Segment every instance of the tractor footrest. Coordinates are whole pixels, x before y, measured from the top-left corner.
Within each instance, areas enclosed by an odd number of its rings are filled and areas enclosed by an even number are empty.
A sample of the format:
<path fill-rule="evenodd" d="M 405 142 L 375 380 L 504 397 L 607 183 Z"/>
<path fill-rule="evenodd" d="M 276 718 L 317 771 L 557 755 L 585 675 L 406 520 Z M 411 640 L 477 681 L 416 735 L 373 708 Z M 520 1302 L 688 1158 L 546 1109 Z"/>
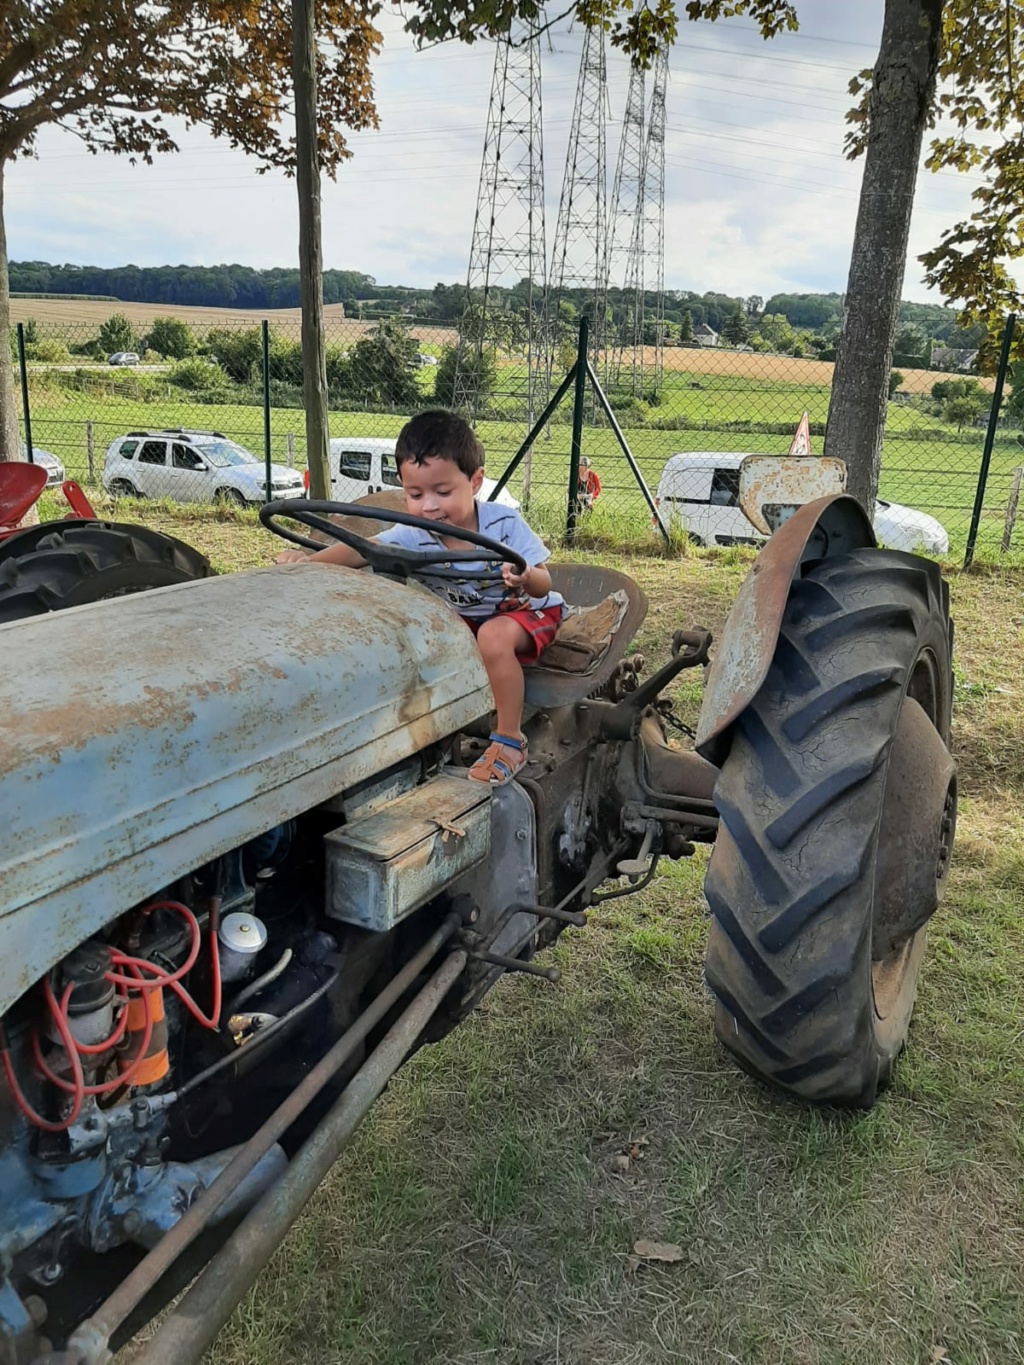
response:
<path fill-rule="evenodd" d="M 461 874 L 489 856 L 491 835 L 491 787 L 459 777 L 440 775 L 325 836 L 327 913 L 334 919 L 383 933 L 441 892 Z"/>

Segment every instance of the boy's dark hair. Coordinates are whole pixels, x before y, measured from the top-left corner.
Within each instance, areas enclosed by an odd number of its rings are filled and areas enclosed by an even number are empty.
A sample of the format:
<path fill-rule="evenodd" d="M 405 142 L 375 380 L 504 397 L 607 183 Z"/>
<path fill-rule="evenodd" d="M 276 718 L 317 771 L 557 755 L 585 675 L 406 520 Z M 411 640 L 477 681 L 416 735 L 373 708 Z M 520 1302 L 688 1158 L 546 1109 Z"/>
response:
<path fill-rule="evenodd" d="M 398 468 L 410 461 L 420 466 L 428 459 L 434 457 L 452 461 L 467 477 L 471 477 L 484 464 L 484 454 L 482 446 L 469 423 L 455 413 L 442 409 L 421 412 L 407 422 L 401 430 L 397 439 L 395 457 Z"/>

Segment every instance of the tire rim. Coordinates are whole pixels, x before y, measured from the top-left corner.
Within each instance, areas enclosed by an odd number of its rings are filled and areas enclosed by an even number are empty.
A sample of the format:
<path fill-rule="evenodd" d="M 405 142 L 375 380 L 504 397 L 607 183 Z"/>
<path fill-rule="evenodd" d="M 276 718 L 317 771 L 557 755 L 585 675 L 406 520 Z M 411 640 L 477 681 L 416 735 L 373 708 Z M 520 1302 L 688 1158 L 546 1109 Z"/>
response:
<path fill-rule="evenodd" d="M 920 654 L 914 666 L 891 743 L 878 836 L 873 905 L 871 971 L 876 1024 L 884 1046 L 887 1036 L 895 1041 L 903 1036 L 913 1004 L 913 992 L 904 988 L 914 981 L 924 952 L 927 922 L 945 894 L 956 820 L 956 769 L 939 728 L 942 691 L 936 657 L 929 649 Z"/>

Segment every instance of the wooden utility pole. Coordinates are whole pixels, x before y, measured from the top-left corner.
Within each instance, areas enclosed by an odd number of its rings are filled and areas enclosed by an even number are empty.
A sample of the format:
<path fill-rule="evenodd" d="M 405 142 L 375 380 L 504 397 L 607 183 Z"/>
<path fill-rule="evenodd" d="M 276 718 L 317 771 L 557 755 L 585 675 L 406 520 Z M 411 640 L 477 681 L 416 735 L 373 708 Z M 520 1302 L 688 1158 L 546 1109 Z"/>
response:
<path fill-rule="evenodd" d="M 309 493 L 311 499 L 326 499 L 331 496 L 328 456 L 328 410 L 323 311 L 320 173 L 318 156 L 315 0 L 292 0 L 293 30 L 292 59 L 296 125 L 296 181 L 298 194 L 302 363 Z"/>

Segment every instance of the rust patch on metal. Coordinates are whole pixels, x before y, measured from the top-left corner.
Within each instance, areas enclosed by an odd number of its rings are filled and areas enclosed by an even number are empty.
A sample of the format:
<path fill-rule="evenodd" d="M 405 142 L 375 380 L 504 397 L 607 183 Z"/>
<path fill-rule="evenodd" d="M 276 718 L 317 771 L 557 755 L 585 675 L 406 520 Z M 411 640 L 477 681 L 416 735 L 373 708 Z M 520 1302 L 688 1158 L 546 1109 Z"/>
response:
<path fill-rule="evenodd" d="M 740 466 L 739 501 L 741 509 L 747 518 L 762 534 L 771 535 L 771 528 L 762 510 L 765 505 L 803 506 L 824 498 L 843 494 L 846 486 L 846 467 L 843 461 L 826 457 L 753 455 L 746 458 Z"/>

